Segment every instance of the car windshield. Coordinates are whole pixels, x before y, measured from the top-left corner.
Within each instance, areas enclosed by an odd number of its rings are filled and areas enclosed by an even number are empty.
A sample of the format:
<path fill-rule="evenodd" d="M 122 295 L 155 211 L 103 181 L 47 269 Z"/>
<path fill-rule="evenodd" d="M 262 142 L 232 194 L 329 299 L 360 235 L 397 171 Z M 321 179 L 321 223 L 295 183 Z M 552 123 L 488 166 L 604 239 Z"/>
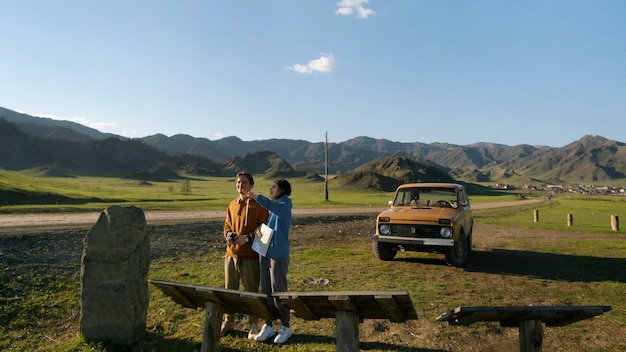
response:
<path fill-rule="evenodd" d="M 457 194 L 455 188 L 406 188 L 398 191 L 394 200 L 393 205 L 398 206 L 425 207 L 458 208 Z"/>

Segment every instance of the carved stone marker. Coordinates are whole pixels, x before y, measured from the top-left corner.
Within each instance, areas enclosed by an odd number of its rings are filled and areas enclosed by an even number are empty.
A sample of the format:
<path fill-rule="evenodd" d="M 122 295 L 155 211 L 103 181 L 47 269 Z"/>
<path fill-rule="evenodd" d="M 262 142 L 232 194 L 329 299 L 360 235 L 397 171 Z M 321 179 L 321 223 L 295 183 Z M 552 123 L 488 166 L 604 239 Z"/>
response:
<path fill-rule="evenodd" d="M 126 345 L 134 343 L 142 337 L 145 332 L 149 299 L 148 282 L 148 273 L 150 262 L 150 247 L 144 211 L 136 207 L 111 206 L 102 212 L 97 222 L 85 236 L 81 265 L 81 301 L 80 332 L 86 339 Z"/>

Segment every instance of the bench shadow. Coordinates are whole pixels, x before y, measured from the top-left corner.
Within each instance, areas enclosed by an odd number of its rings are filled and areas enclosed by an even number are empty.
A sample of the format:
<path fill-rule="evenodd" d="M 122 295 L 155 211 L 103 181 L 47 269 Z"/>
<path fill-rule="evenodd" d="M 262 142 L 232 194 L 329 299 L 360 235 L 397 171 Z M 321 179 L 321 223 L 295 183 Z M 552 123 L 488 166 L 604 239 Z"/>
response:
<path fill-rule="evenodd" d="M 159 333 L 151 332 L 145 332 L 138 341 L 130 345 L 123 345 L 106 342 L 96 342 L 103 351 L 112 352 L 123 352 L 146 351 L 160 352 L 179 351 L 199 351 L 201 347 L 201 343 L 196 342 L 191 339 L 181 338 L 168 338 Z"/>
<path fill-rule="evenodd" d="M 447 352 L 447 350 L 433 349 L 420 348 L 404 346 L 393 344 L 377 342 L 359 342 L 359 350 L 364 351 L 372 350 L 375 351 L 383 351 L 428 352 Z M 287 347 L 291 345 L 295 346 L 299 345 L 316 344 L 334 345 L 337 340 L 333 337 L 309 334 L 301 334 L 295 333 L 283 346 Z M 224 346 L 220 346 L 220 351 L 237 352 L 242 352 L 243 350 L 236 348 L 232 348 Z M 270 340 L 263 342 L 257 342 L 261 350 L 263 346 L 277 346 Z M 246 339 L 248 335 L 243 332 L 228 333 L 238 338 Z"/>
<path fill-rule="evenodd" d="M 189 339 L 173 338 L 166 338 L 156 333 L 147 333 L 145 337 L 138 343 L 142 346 L 139 350 L 147 349 L 154 352 L 187 351 L 199 351 L 202 344 Z M 421 352 L 449 352 L 446 350 L 410 347 L 378 342 L 359 342 L 359 349 L 362 351 L 388 351 Z M 333 345 L 337 342 L 334 337 L 309 334 L 299 334 L 295 333 L 284 345 L 284 347 L 311 344 L 318 344 Z M 106 346 L 108 351 L 112 352 L 133 351 L 137 350 L 138 345 L 133 348 L 109 345 L 111 346 Z M 245 349 L 229 347 L 221 345 L 219 351 L 236 352 L 241 352 L 248 351 L 249 347 Z M 238 331 L 228 332 L 228 336 L 240 339 L 247 339 L 247 333 Z M 264 346 L 276 346 L 273 342 L 269 340 L 265 342 L 257 342 L 259 350 L 263 350 Z"/>
<path fill-rule="evenodd" d="M 487 249 L 472 251 L 465 270 L 471 272 L 477 272 L 510 275 L 531 276 L 545 279 L 575 282 L 590 282 L 609 281 L 626 282 L 626 273 L 623 269 L 626 265 L 626 258 L 607 258 L 561 254 L 505 249 Z"/>

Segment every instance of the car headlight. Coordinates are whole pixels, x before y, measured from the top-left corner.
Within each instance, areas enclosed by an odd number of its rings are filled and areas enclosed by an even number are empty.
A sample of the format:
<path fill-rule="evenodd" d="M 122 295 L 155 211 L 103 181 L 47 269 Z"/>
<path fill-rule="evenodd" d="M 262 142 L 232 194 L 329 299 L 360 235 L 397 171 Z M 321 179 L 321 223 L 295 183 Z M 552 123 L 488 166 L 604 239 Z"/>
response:
<path fill-rule="evenodd" d="M 390 225 L 386 224 L 384 224 L 379 226 L 379 233 L 382 235 L 388 235 L 391 233 L 391 229 Z"/>
<path fill-rule="evenodd" d="M 444 238 L 451 238 L 452 236 L 452 231 L 450 227 L 442 227 L 440 230 L 440 236 Z"/>

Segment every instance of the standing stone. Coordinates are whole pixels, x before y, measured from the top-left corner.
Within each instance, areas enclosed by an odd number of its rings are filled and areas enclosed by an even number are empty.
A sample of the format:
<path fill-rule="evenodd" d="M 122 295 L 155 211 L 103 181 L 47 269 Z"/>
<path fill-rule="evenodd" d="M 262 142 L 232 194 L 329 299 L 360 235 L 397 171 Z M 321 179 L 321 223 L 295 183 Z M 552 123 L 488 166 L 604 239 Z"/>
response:
<path fill-rule="evenodd" d="M 111 206 L 102 212 L 97 222 L 86 235 L 81 262 L 81 301 L 80 332 L 88 340 L 127 345 L 134 343 L 142 337 L 145 332 L 149 298 L 148 283 L 148 273 L 150 261 L 150 248 L 145 216 L 142 210 L 133 206 L 129 207 Z"/>

